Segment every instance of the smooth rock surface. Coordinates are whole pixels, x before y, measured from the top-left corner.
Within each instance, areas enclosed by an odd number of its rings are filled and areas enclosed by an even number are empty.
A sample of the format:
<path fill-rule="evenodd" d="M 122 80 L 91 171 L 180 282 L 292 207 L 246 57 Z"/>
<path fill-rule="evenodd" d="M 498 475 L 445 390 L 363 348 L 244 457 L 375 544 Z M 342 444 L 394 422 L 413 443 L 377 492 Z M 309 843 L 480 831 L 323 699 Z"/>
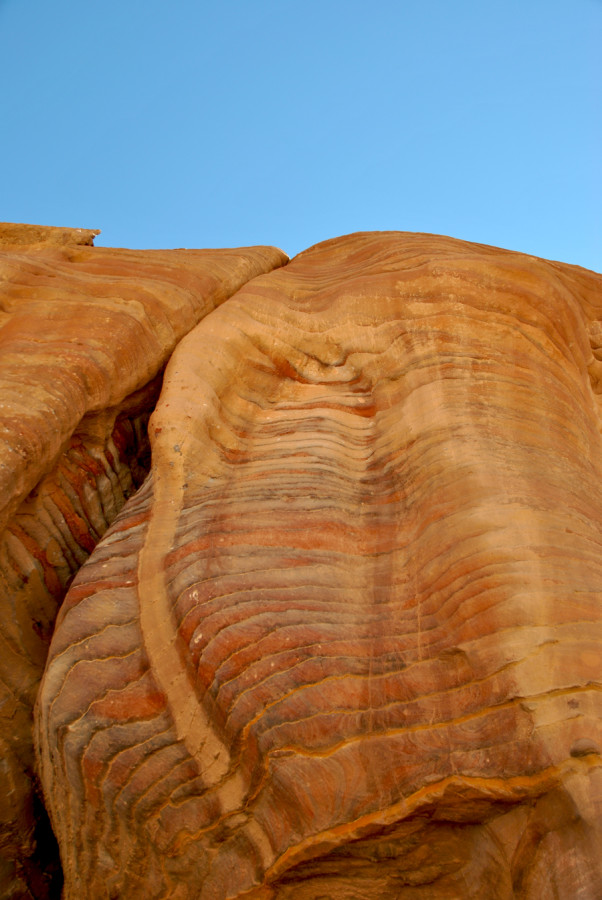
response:
<path fill-rule="evenodd" d="M 162 370 L 178 341 L 206 315 L 251 278 L 285 262 L 286 256 L 273 248 L 245 248 L 238 250 L 138 251 L 95 248 L 91 244 L 98 231 L 5 224 L 0 231 L 0 898 L 44 897 L 50 888 L 52 864 L 46 859 L 50 832 L 40 831 L 41 813 L 33 787 L 32 711 L 58 607 L 70 581 L 129 496 L 143 481 L 151 462 L 146 427 L 161 388 Z"/>
<path fill-rule="evenodd" d="M 323 243 L 243 287 L 180 342 L 169 364 L 159 404 L 151 419 L 152 471 L 142 488 L 128 502 L 75 579 L 60 612 L 39 700 L 38 731 L 41 777 L 65 872 L 65 898 L 163 898 L 295 900 L 446 900 L 456 898 L 595 900 L 601 896 L 601 760 L 602 448 L 600 434 L 602 277 L 586 270 L 427 234 L 359 234 Z"/>

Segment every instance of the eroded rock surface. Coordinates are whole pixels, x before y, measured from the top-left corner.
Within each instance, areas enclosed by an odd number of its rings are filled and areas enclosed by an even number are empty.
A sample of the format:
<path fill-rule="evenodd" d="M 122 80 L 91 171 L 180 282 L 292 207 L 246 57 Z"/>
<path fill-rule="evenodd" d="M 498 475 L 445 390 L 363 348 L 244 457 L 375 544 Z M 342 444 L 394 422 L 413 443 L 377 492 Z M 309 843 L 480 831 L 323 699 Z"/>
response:
<path fill-rule="evenodd" d="M 160 401 L 151 421 L 152 471 L 142 488 L 130 499 L 79 573 L 61 609 L 39 700 L 38 729 L 42 780 L 65 871 L 65 898 L 163 898 L 295 900 L 446 900 L 456 898 L 596 900 L 602 891 L 599 845 L 602 816 L 601 747 L 602 452 L 598 401 L 602 278 L 585 270 L 434 236 L 385 233 L 356 235 L 323 243 L 245 286 L 180 342 L 169 364 Z"/>
<path fill-rule="evenodd" d="M 70 581 L 129 496 L 141 485 L 151 462 L 146 426 L 160 390 L 162 371 L 175 345 L 195 324 L 251 278 L 285 262 L 286 256 L 273 248 L 203 251 L 136 251 L 93 248 L 94 230 L 0 224 L 0 897 L 44 897 L 51 888 L 52 863 L 48 856 L 49 833 L 41 834 L 39 804 L 33 789 L 32 711 L 58 607 Z"/>

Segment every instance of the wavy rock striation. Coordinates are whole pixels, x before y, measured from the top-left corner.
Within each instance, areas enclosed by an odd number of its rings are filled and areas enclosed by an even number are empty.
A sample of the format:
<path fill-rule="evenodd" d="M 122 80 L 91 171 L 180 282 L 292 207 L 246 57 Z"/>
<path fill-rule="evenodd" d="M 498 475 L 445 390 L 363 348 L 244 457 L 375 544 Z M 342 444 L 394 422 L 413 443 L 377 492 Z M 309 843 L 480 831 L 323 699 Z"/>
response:
<path fill-rule="evenodd" d="M 32 711 L 57 611 L 70 581 L 126 500 L 143 482 L 151 460 L 146 425 L 161 388 L 162 370 L 177 342 L 203 317 L 254 276 L 286 261 L 283 254 L 271 248 L 205 251 L 136 251 L 93 248 L 94 231 L 4 224 L 0 232 L 0 897 L 44 897 L 50 891 L 51 860 L 46 860 L 48 835 L 42 832 L 33 781 Z"/>
<path fill-rule="evenodd" d="M 169 363 L 159 404 L 151 420 L 152 470 L 79 573 L 61 609 L 39 700 L 38 729 L 42 780 L 65 871 L 65 898 L 123 898 L 421 900 L 456 898 L 595 900 L 602 886 L 598 847 L 602 818 L 601 717 L 602 459 L 598 402 L 602 276 L 502 250 L 427 235 L 357 234 L 318 245 L 277 270 L 251 281 L 182 340 Z"/>

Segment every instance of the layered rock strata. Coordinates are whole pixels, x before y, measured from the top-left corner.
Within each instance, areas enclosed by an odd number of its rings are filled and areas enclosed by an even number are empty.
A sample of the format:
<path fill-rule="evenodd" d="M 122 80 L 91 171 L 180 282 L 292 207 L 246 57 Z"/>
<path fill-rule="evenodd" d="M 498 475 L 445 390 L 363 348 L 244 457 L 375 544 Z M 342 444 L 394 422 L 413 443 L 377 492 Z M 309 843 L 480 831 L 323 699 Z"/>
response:
<path fill-rule="evenodd" d="M 599 406 L 602 278 L 593 273 L 508 252 L 433 236 L 388 233 L 355 235 L 326 242 L 246 285 L 182 339 L 170 361 L 150 430 L 153 469 L 140 491 L 129 500 L 76 578 L 60 611 L 39 700 L 38 729 L 41 776 L 65 871 L 65 900 L 112 898 L 416 900 L 458 898 L 595 900 L 602 886 L 598 847 L 602 820 L 601 744 L 602 455 Z"/>
<path fill-rule="evenodd" d="M 0 897 L 44 897 L 50 888 L 46 843 L 50 837 L 39 830 L 40 815 L 33 786 L 32 710 L 58 608 L 70 581 L 128 498 L 141 485 L 151 463 L 146 425 L 161 388 L 162 370 L 178 341 L 203 317 L 254 276 L 286 261 L 284 254 L 272 248 L 205 251 L 136 251 L 93 248 L 94 231 L 4 224 L 0 232 Z"/>

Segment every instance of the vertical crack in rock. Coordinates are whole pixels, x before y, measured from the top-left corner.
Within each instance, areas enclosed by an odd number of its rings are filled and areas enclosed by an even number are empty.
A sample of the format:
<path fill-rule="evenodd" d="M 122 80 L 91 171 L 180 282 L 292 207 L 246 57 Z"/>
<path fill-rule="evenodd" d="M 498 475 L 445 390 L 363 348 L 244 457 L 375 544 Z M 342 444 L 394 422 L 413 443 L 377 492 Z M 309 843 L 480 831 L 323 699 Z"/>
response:
<path fill-rule="evenodd" d="M 153 470 L 81 568 L 61 608 L 38 701 L 37 726 L 41 779 L 65 868 L 65 900 L 109 898 L 303 900 L 447 900 L 451 897 L 538 900 L 543 896 L 596 900 L 602 880 L 597 846 L 602 818 L 600 647 L 602 456 L 593 335 L 602 316 L 602 276 L 523 255 L 427 234 L 356 234 L 315 246 L 281 268 L 250 281 L 181 340 L 167 367 L 161 397 L 149 424 Z"/>
<path fill-rule="evenodd" d="M 161 378 L 157 378 L 144 389 L 137 392 L 117 408 L 83 418 L 54 470 L 42 479 L 12 517 L 0 540 L 0 581 L 5 612 L 0 639 L 0 679 L 3 689 L 2 720 L 6 725 L 0 736 L 3 748 L 4 771 L 11 789 L 4 794 L 2 811 L 4 864 L 2 874 L 3 896 L 21 895 L 27 889 L 35 898 L 57 895 L 61 872 L 49 852 L 54 839 L 30 782 L 34 764 L 30 735 L 32 710 L 59 606 L 74 576 L 131 494 L 137 490 L 150 469 L 150 447 L 147 434 L 148 419 L 159 394 Z"/>

